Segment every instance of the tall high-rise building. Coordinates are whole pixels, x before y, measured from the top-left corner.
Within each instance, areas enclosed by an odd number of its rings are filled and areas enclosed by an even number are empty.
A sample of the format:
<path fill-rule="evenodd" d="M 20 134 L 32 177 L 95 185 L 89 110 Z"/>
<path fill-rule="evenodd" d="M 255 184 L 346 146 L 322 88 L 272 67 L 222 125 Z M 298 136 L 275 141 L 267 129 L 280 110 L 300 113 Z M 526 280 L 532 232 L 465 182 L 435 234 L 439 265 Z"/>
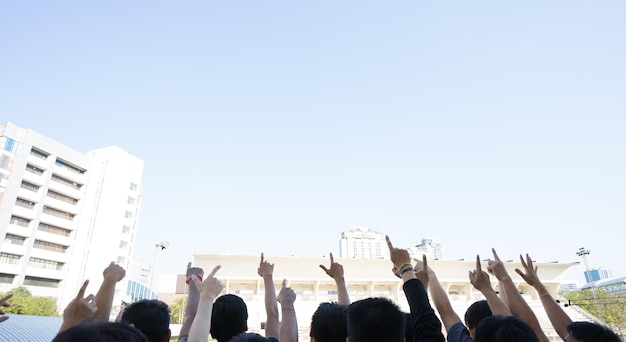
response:
<path fill-rule="evenodd" d="M 414 246 L 407 249 L 412 258 L 415 259 L 421 260 L 422 255 L 426 255 L 428 260 L 445 260 L 445 249 L 443 245 L 429 238 L 423 238 L 420 244 Z"/>
<path fill-rule="evenodd" d="M 599 267 L 597 268 L 593 268 L 589 270 L 584 272 L 586 282 L 588 283 L 598 281 L 604 279 L 611 278 L 612 276 L 612 271 L 605 267 Z"/>
<path fill-rule="evenodd" d="M 96 292 L 102 281 L 102 272 L 112 261 L 127 269 L 132 255 L 137 229 L 137 219 L 141 202 L 141 185 L 144 161 L 117 147 L 108 147 L 83 154 L 29 129 L 21 128 L 11 123 L 2 123 L 0 127 L 0 238 L 0 291 L 7 291 L 18 286 L 25 286 L 35 296 L 49 296 L 55 298 L 60 312 L 74 296 L 86 278 L 90 280 L 88 292 Z M 117 286 L 116 299 L 123 298 L 127 279 Z"/>
<path fill-rule="evenodd" d="M 340 257 L 343 258 L 370 259 L 380 259 L 389 258 L 389 253 L 384 234 L 368 229 L 358 228 L 351 230 L 342 232 L 340 243 Z"/>

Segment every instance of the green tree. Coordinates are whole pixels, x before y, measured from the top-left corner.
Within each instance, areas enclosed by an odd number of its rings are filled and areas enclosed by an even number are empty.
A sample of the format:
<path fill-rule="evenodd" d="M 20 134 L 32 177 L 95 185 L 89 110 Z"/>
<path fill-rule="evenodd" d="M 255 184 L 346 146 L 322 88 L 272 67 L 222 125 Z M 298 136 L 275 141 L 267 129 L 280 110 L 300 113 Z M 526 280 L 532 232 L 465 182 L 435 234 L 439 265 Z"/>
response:
<path fill-rule="evenodd" d="M 585 290 L 574 292 L 563 292 L 562 295 L 569 300 L 571 305 L 576 305 L 593 315 L 610 326 L 623 328 L 626 327 L 626 294 L 612 294 L 605 290 L 598 289 L 596 292 L 596 300 L 591 290 Z"/>
<path fill-rule="evenodd" d="M 56 316 L 56 304 L 54 299 L 50 297 L 41 297 L 33 296 L 29 290 L 26 287 L 20 286 L 6 293 L 0 294 L 0 298 L 8 293 L 14 293 L 14 297 L 9 300 L 10 307 L 4 308 L 4 311 L 9 314 L 33 315 L 38 316 Z"/>
<path fill-rule="evenodd" d="M 177 324 L 181 324 L 183 323 L 186 304 L 187 297 L 181 297 L 175 301 L 170 305 L 169 306 L 171 314 L 171 322 Z"/>

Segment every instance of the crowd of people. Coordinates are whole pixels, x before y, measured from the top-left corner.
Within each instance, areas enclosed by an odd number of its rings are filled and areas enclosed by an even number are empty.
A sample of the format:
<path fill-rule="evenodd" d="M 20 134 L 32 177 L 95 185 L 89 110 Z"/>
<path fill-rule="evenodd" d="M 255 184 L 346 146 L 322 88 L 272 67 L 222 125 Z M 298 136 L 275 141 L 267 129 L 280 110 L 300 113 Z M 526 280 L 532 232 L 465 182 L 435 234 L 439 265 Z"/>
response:
<path fill-rule="evenodd" d="M 330 266 L 319 265 L 337 284 L 337 302 L 322 302 L 311 317 L 310 338 L 311 342 L 422 342 L 461 341 L 530 342 L 549 341 L 534 313 L 519 292 L 495 250 L 484 271 L 479 256 L 476 257 L 476 267 L 468 273 L 470 282 L 486 298 L 472 304 L 467 310 L 463 322 L 453 309 L 447 293 L 440 283 L 434 270 L 429 267 L 426 257 L 412 261 L 407 250 L 395 247 L 387 236 L 393 273 L 402 280 L 402 287 L 410 308 L 408 313 L 402 311 L 397 304 L 387 298 L 375 297 L 351 302 L 345 281 L 343 266 L 330 256 Z M 247 332 L 248 313 L 246 303 L 241 297 L 231 294 L 220 295 L 224 287 L 217 274 L 221 266 L 217 265 L 205 276 L 203 269 L 187 264 L 186 276 L 189 288 L 185 317 L 179 336 L 179 342 L 206 342 L 209 335 L 219 342 L 294 342 L 298 340 L 298 325 L 294 304 L 297 295 L 284 280 L 277 295 L 273 278 L 274 266 L 261 255 L 258 274 L 263 280 L 265 289 L 264 300 L 266 315 L 265 336 Z M 125 275 L 125 270 L 112 262 L 103 272 L 104 281 L 96 294 L 85 294 L 89 280 L 85 281 L 77 295 L 64 310 L 62 325 L 53 342 L 93 341 L 100 342 L 134 341 L 141 342 L 167 342 L 171 339 L 169 306 L 160 300 L 140 300 L 125 307 L 114 321 L 109 321 L 115 286 Z M 528 284 L 535 288 L 552 325 L 559 336 L 566 342 L 619 342 L 619 337 L 605 326 L 590 322 L 573 322 L 547 290 L 539 278 L 530 256 L 520 257 L 522 268 L 515 270 Z M 490 274 L 499 281 L 499 294 L 491 285 Z M 0 306 L 8 308 L 11 294 L 0 299 Z M 8 318 L 0 309 L 0 323 Z M 430 298 L 435 307 L 431 307 Z M 446 333 L 444 337 L 442 323 Z"/>

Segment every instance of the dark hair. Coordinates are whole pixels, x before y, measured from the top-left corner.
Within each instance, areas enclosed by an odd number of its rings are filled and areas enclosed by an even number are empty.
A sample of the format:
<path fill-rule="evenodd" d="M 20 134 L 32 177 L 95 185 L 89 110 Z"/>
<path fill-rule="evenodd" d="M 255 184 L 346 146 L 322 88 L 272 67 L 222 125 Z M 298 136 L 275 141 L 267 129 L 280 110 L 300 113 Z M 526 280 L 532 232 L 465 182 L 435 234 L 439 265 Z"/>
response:
<path fill-rule="evenodd" d="M 620 338 L 610 329 L 599 324 L 594 323 L 590 322 L 573 322 L 567 326 L 568 333 L 576 339 L 585 342 L 621 342 Z"/>
<path fill-rule="evenodd" d="M 243 332 L 231 338 L 229 342 L 266 342 L 270 341 L 270 340 L 256 333 L 247 333 Z"/>
<path fill-rule="evenodd" d="M 511 316 L 496 315 L 484 318 L 477 326 L 474 341 L 477 342 L 537 342 L 539 341 L 536 335 L 530 326 L 517 317 Z"/>
<path fill-rule="evenodd" d="M 478 323 L 484 318 L 489 317 L 493 315 L 491 310 L 486 300 L 480 300 L 470 305 L 466 311 L 464 316 L 465 322 L 466 327 L 470 330 L 477 327 Z"/>
<path fill-rule="evenodd" d="M 150 342 L 160 342 L 169 337 L 170 310 L 167 304 L 159 300 L 153 299 L 152 300 L 144 299 L 129 305 L 124 309 L 121 322 L 127 324 L 132 324 L 144 333 Z"/>
<path fill-rule="evenodd" d="M 72 327 L 58 334 L 53 340 L 53 342 L 79 342 L 83 341 L 104 342 L 148 342 L 147 338 L 142 332 L 135 328 L 125 324 L 105 321 L 90 321 Z"/>
<path fill-rule="evenodd" d="M 347 307 L 334 302 L 324 302 L 319 305 L 312 317 L 310 332 L 310 336 L 317 342 L 345 342 L 347 336 L 346 313 Z"/>
<path fill-rule="evenodd" d="M 376 297 L 378 298 L 368 298 L 354 302 L 347 308 L 347 328 L 348 334 L 353 342 L 385 341 L 390 342 L 403 342 L 405 337 L 405 321 L 404 314 L 395 303 L 386 298 Z"/>
<path fill-rule="evenodd" d="M 247 324 L 248 314 L 247 307 L 243 299 L 235 295 L 227 294 L 217 298 L 213 304 L 210 330 L 211 336 L 219 342 L 228 342 L 231 338 L 244 332 L 247 330 Z"/>

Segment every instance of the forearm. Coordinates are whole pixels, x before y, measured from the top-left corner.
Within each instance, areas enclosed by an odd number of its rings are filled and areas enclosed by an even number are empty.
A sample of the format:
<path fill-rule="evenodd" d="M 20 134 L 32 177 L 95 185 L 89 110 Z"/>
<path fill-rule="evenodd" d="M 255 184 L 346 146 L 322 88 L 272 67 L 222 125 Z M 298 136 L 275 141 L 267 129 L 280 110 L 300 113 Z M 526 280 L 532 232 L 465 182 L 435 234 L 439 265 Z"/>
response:
<path fill-rule="evenodd" d="M 414 274 L 407 276 L 407 274 L 412 272 L 407 272 L 401 276 L 404 281 L 403 289 L 409 303 L 411 315 L 413 322 L 413 335 L 415 341 L 434 341 L 441 342 L 445 340 L 441 331 L 441 323 L 436 316 L 433 309 L 430 305 L 426 291 L 422 282 L 415 278 Z"/>
<path fill-rule="evenodd" d="M 535 333 L 540 341 L 548 341 L 547 337 L 543 331 L 534 313 L 522 296 L 511 279 L 507 277 L 500 281 L 500 287 L 505 289 L 505 292 L 508 306 L 513 315 L 521 319 L 529 325 Z"/>
<path fill-rule="evenodd" d="M 264 280 L 265 296 L 264 301 L 265 299 L 266 319 L 266 325 L 265 329 L 266 337 L 279 337 L 280 327 L 278 308 L 275 289 L 272 276 L 264 276 L 263 279 Z"/>
<path fill-rule="evenodd" d="M 539 297 L 550 321 L 553 327 L 559 336 L 563 339 L 568 335 L 567 326 L 572 323 L 571 319 L 565 312 L 562 308 L 554 299 L 545 287 L 541 284 L 535 287 L 539 295 Z"/>
<path fill-rule="evenodd" d="M 486 300 L 493 315 L 499 315 L 510 316 L 512 315 L 511 311 L 507 305 L 500 299 L 493 288 L 489 287 L 488 289 L 484 289 L 478 290 L 482 293 Z"/>
<path fill-rule="evenodd" d="M 337 288 L 338 300 L 338 304 L 348 306 L 350 303 L 350 301 L 346 283 L 344 278 L 339 278 L 341 279 L 335 279 L 336 284 Z"/>
<path fill-rule="evenodd" d="M 429 273 L 429 288 L 431 297 L 440 316 L 443 322 L 446 331 L 449 331 L 452 326 L 457 323 L 461 321 L 459 317 L 453 309 L 450 302 L 448 295 L 445 290 L 441 285 L 438 279 L 434 273 Z"/>
<path fill-rule="evenodd" d="M 95 296 L 96 303 L 97 305 L 97 309 L 93 317 L 95 319 L 102 319 L 109 320 L 112 308 L 112 304 L 115 291 L 115 287 L 117 282 L 113 280 L 105 278 L 96 295 Z"/>
<path fill-rule="evenodd" d="M 209 334 L 211 322 L 213 302 L 214 298 L 208 298 L 206 299 L 202 299 L 198 306 L 198 309 L 196 313 L 195 318 L 191 324 L 189 331 L 188 338 L 187 342 L 206 342 Z"/>
<path fill-rule="evenodd" d="M 292 304 L 281 304 L 282 317 L 282 321 L 280 325 L 280 333 L 279 342 L 294 342 L 298 341 L 298 328 L 295 310 Z"/>
<path fill-rule="evenodd" d="M 189 282 L 189 292 L 186 305 L 185 312 L 185 319 L 180 331 L 179 336 L 180 337 L 189 335 L 190 328 L 196 316 L 198 310 L 198 306 L 200 295 L 193 282 Z"/>

